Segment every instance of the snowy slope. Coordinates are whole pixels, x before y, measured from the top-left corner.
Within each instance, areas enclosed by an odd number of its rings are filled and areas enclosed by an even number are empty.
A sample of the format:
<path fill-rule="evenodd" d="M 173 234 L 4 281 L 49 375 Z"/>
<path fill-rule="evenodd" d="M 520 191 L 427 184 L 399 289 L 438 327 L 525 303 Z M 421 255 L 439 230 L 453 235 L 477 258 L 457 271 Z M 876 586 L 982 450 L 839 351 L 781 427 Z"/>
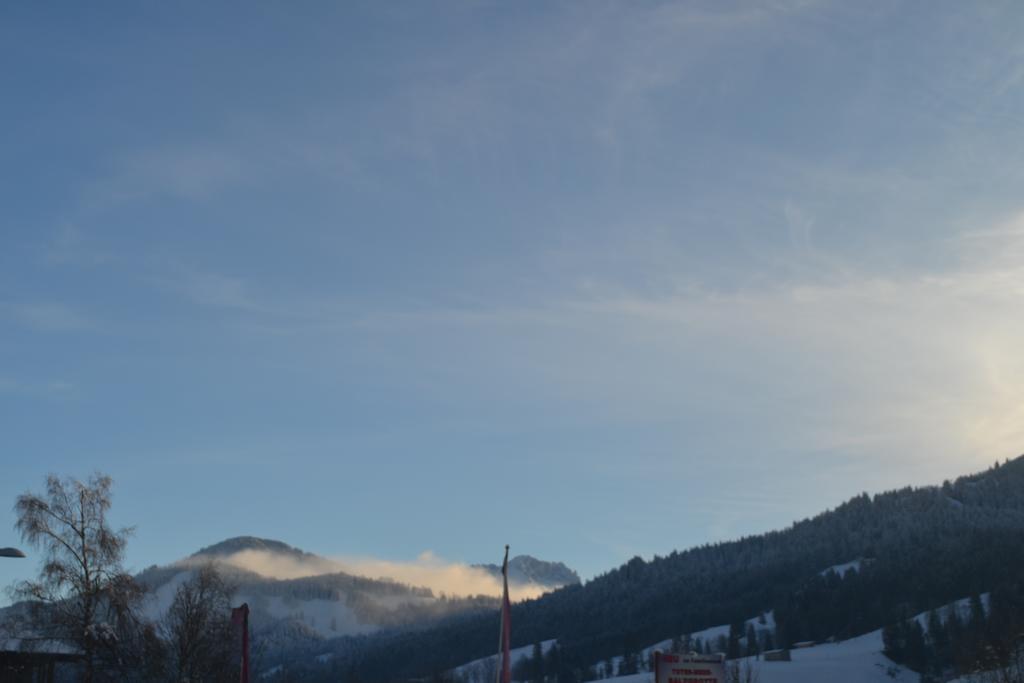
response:
<path fill-rule="evenodd" d="M 455 668 L 452 672 L 459 680 L 464 680 L 470 683 L 489 683 L 494 677 L 497 656 L 493 655 L 472 661 Z M 510 650 L 510 658 L 513 668 L 520 659 L 532 656 L 533 645 L 515 648 Z M 556 641 L 552 639 L 540 642 L 543 653 L 547 654 L 551 647 Z"/>
<path fill-rule="evenodd" d="M 897 665 L 882 654 L 882 645 L 881 629 L 867 634 L 838 643 L 820 645 L 791 651 L 792 662 L 771 662 L 744 660 L 742 664 L 750 665 L 757 671 L 760 683 L 780 683 L 829 681 L 835 683 L 879 683 L 897 681 L 918 682 L 918 674 Z"/>
<path fill-rule="evenodd" d="M 791 651 L 792 662 L 768 662 L 747 658 L 738 661 L 741 667 L 750 666 L 756 673 L 758 683 L 916 683 L 919 675 L 893 663 L 881 653 L 882 647 L 881 630 L 838 643 L 826 644 Z M 653 683 L 653 673 L 646 672 L 627 676 L 606 679 L 607 683 Z"/>
<path fill-rule="evenodd" d="M 728 637 L 730 625 L 726 624 L 710 627 L 690 634 L 692 643 L 698 639 L 713 648 L 720 637 Z M 744 632 L 748 624 L 752 625 L 759 637 L 762 631 L 768 630 L 774 633 L 775 625 L 773 612 L 766 612 L 765 617 L 765 623 L 760 623 L 760 617 L 747 619 L 744 624 Z M 672 639 L 666 639 L 643 649 L 640 653 L 641 660 L 646 661 L 650 660 L 655 650 L 667 652 L 671 649 Z M 605 671 L 608 662 L 595 664 L 595 669 L 600 674 L 607 677 L 617 671 L 622 661 L 622 656 L 611 658 L 612 666 L 611 671 Z M 745 636 L 740 639 L 740 644 L 745 647 L 746 641 Z"/>
<path fill-rule="evenodd" d="M 969 619 L 971 615 L 970 598 L 964 598 L 937 609 L 938 614 L 943 623 L 947 621 L 948 612 L 951 608 L 955 608 L 960 619 L 965 621 Z M 924 612 L 913 617 L 917 620 L 926 634 L 928 631 L 928 612 Z M 990 593 L 985 593 L 980 595 L 982 607 L 987 613 L 989 609 Z"/>
<path fill-rule="evenodd" d="M 843 577 L 848 572 L 852 570 L 860 571 L 863 560 L 861 559 L 857 559 L 852 561 L 832 566 L 820 572 L 819 575 L 824 576 L 830 572 L 835 572 L 838 576 Z"/>
<path fill-rule="evenodd" d="M 248 602 L 255 615 L 260 616 L 266 615 L 273 619 L 291 619 L 302 623 L 322 637 L 329 638 L 344 635 L 356 635 L 374 632 L 380 628 L 375 625 L 362 623 L 353 610 L 340 601 L 320 599 L 294 600 L 277 596 L 248 595 L 241 593 L 237 597 L 237 602 Z"/>
<path fill-rule="evenodd" d="M 816 683 L 820 682 L 839 683 L 917 683 L 919 674 L 894 663 L 883 654 L 882 630 L 880 629 L 860 636 L 836 643 L 825 643 L 806 648 L 791 649 L 791 662 L 767 662 L 753 658 L 738 659 L 739 666 L 752 668 L 756 673 L 758 683 Z M 653 683 L 653 673 L 643 673 L 606 679 L 610 683 Z M 716 626 L 691 634 L 713 644 L 719 635 L 728 635 L 728 626 Z M 948 609 L 955 608 L 964 619 L 970 614 L 970 599 L 965 598 L 937 609 L 943 619 Z M 645 657 L 655 649 L 668 650 L 671 640 L 665 640 L 644 650 Z M 774 627 L 773 615 L 768 613 L 765 625 L 758 624 L 756 620 L 747 620 L 757 628 Z M 927 629 L 927 611 L 913 617 Z M 981 595 L 982 605 L 988 610 L 989 594 Z"/>
<path fill-rule="evenodd" d="M 266 623 L 270 620 L 293 620 L 301 623 L 324 639 L 344 635 L 361 635 L 379 630 L 376 625 L 361 622 L 355 612 L 344 603 L 338 600 L 314 599 L 301 600 L 279 596 L 254 594 L 242 590 L 233 597 L 235 604 L 248 603 L 253 611 L 253 623 Z M 193 576 L 193 570 L 184 570 L 149 594 L 144 601 L 142 611 L 145 618 L 155 621 L 160 619 L 168 610 L 180 585 Z"/>

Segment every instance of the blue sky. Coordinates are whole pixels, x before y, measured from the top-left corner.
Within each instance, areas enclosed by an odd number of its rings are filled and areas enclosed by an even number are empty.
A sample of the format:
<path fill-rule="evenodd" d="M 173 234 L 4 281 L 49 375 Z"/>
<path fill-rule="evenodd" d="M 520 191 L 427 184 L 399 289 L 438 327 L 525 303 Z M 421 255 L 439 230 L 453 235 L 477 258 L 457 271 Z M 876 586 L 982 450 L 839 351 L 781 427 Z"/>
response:
<path fill-rule="evenodd" d="M 10 4 L 0 9 L 0 164 L 0 449 L 0 525 L 17 545 L 10 504 L 51 472 L 82 477 L 97 469 L 115 477 L 114 521 L 138 527 L 127 558 L 133 568 L 170 561 L 232 534 L 267 535 L 319 553 L 410 561 L 426 549 L 450 561 L 498 561 L 501 546 L 568 563 L 589 577 L 627 560 L 784 526 L 859 493 L 952 478 L 1024 452 L 1024 52 L 1020 4 L 777 1 L 760 3 L 204 3 Z M 10 561 L 0 568 L 0 583 L 29 576 L 36 565 Z"/>

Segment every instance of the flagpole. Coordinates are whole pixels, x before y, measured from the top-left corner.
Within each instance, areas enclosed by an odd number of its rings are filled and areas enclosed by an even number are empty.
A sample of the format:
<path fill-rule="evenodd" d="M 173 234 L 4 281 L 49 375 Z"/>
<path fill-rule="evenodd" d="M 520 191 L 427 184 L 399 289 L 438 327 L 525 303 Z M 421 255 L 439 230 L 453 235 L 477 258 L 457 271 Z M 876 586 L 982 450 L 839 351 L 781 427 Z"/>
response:
<path fill-rule="evenodd" d="M 243 603 L 240 607 L 232 609 L 231 615 L 233 624 L 237 626 L 241 626 L 242 632 L 242 651 L 240 677 L 240 683 L 249 683 L 249 630 L 248 625 L 249 607 L 247 603 Z"/>
<path fill-rule="evenodd" d="M 500 616 L 499 637 L 499 643 L 496 661 L 496 683 L 511 683 L 509 646 L 510 640 L 510 608 L 508 590 L 508 565 L 509 545 L 506 544 L 504 558 L 502 566 L 503 584 L 503 592 Z"/>
<path fill-rule="evenodd" d="M 244 613 L 243 620 L 243 630 L 242 641 L 243 653 L 241 674 L 240 677 L 241 683 L 249 683 L 250 678 L 249 665 L 249 627 L 248 623 L 249 613 L 249 609 L 247 603 L 243 603 L 243 609 Z"/>

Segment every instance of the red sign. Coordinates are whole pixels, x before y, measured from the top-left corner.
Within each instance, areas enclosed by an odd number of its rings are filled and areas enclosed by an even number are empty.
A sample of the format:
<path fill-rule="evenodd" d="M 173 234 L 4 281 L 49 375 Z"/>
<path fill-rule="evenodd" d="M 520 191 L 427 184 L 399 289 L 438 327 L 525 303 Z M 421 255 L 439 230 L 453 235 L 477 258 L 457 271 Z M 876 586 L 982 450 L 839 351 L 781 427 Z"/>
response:
<path fill-rule="evenodd" d="M 725 665 L 721 655 L 674 655 L 655 652 L 655 683 L 726 683 Z"/>

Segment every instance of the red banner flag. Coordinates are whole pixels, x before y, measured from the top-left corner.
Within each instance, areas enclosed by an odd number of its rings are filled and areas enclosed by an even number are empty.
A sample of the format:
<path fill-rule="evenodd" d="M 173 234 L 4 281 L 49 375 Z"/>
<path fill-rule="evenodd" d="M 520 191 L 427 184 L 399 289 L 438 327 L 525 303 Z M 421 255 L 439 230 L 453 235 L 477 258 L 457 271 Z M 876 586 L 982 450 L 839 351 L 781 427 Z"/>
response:
<path fill-rule="evenodd" d="M 232 620 L 233 624 L 242 628 L 242 653 L 240 683 L 249 683 L 249 643 L 248 624 L 249 608 L 247 603 L 243 603 L 240 607 L 232 609 Z"/>
<path fill-rule="evenodd" d="M 499 649 L 500 665 L 497 672 L 497 683 L 511 683 L 510 629 L 511 630 L 509 591 L 508 586 L 508 558 L 509 548 L 507 544 L 502 568 L 503 580 L 503 593 L 501 611 L 501 618 L 499 642 Z"/>

